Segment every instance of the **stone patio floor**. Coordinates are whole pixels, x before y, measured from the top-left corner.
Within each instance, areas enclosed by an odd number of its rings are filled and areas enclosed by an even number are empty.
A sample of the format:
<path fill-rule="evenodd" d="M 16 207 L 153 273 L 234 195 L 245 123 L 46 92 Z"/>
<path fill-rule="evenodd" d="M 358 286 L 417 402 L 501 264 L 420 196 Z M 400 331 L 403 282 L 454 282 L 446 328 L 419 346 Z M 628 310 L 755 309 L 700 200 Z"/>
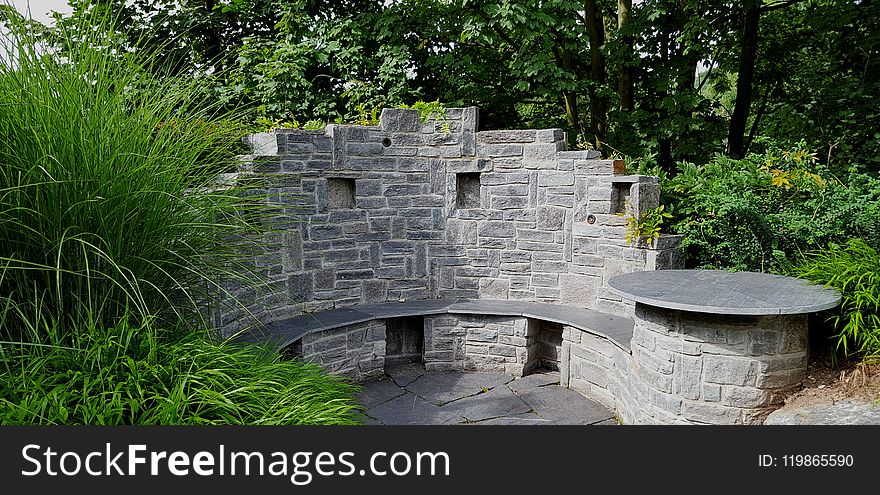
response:
<path fill-rule="evenodd" d="M 414 364 L 388 369 L 384 378 L 363 383 L 363 389 L 358 398 L 365 408 L 366 424 L 405 425 L 442 425 L 459 424 L 482 425 L 618 425 L 611 411 L 574 391 L 560 386 L 558 372 L 541 372 L 518 378 L 502 373 L 426 372 L 422 365 Z"/>

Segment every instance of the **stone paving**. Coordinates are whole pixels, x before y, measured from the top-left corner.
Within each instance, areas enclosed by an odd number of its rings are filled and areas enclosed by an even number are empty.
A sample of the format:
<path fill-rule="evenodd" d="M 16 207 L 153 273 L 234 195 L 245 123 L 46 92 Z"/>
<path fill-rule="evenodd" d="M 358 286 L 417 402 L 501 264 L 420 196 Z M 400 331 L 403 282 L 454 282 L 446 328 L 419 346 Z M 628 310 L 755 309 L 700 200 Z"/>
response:
<path fill-rule="evenodd" d="M 831 404 L 824 404 L 795 408 L 783 408 L 771 413 L 764 423 L 766 425 L 880 425 L 880 404 L 853 400 L 846 400 Z"/>
<path fill-rule="evenodd" d="M 567 388 L 559 386 L 559 372 L 541 372 L 518 378 L 502 373 L 425 372 L 423 365 L 402 365 L 387 371 L 385 377 L 364 383 L 359 399 L 365 408 L 366 424 L 405 425 L 444 425 L 459 424 L 494 425 L 618 425 L 613 413 L 604 407 Z"/>

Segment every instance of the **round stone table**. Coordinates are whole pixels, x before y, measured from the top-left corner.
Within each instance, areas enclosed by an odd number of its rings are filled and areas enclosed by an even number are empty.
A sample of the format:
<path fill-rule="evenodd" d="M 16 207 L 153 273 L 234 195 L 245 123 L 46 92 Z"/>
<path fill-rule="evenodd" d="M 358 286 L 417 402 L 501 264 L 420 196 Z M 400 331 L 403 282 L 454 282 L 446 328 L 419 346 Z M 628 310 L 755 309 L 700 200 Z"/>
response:
<path fill-rule="evenodd" d="M 636 302 L 632 345 L 631 388 L 637 396 L 638 410 L 629 413 L 636 423 L 682 423 L 749 424 L 761 423 L 770 412 L 781 404 L 784 394 L 800 384 L 804 377 L 808 356 L 807 314 L 835 307 L 841 302 L 839 292 L 794 278 L 760 273 L 701 270 L 657 270 L 621 274 L 610 279 L 608 285 L 613 293 Z"/>

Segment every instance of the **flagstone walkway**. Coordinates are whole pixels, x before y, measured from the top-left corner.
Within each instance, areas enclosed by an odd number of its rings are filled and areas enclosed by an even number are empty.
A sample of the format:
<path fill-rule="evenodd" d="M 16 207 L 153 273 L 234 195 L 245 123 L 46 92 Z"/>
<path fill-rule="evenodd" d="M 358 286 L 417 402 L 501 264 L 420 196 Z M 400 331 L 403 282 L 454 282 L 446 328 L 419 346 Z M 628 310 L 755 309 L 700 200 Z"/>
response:
<path fill-rule="evenodd" d="M 406 365 L 387 370 L 384 378 L 364 383 L 359 399 L 366 410 L 367 424 L 402 425 L 442 425 L 459 424 L 494 425 L 618 425 L 612 412 L 595 402 L 567 388 L 560 386 L 558 372 L 535 373 L 519 379 L 503 373 L 426 372 L 421 365 Z"/>

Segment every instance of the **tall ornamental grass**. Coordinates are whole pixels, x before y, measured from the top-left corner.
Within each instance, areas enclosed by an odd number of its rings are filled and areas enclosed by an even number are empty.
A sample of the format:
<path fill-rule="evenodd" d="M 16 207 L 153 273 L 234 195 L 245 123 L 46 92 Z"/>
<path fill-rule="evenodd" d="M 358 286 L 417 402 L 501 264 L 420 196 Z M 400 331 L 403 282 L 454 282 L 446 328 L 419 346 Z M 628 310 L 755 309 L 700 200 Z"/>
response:
<path fill-rule="evenodd" d="M 225 295 L 220 282 L 236 279 L 238 286 L 257 288 L 261 282 L 251 263 L 265 233 L 264 220 L 278 211 L 244 179 L 218 181 L 219 175 L 229 170 L 241 130 L 199 86 L 199 81 L 174 79 L 152 65 L 149 57 L 104 35 L 107 20 L 90 17 L 69 32 L 61 31 L 52 51 L 41 50 L 21 19 L 12 19 L 7 56 L 0 61 L 0 424 L 349 424 L 357 421 L 359 409 L 353 398 L 355 387 L 313 365 L 283 360 L 269 349 L 214 340 L 206 320 L 205 302 Z"/>
<path fill-rule="evenodd" d="M 254 213 L 266 207 L 260 196 L 242 194 L 243 178 L 232 188 L 217 187 L 218 174 L 228 171 L 241 130 L 199 86 L 199 81 L 171 77 L 152 65 L 150 57 L 111 38 L 100 25 L 108 20 L 93 17 L 85 20 L 95 24 L 57 33 L 57 47 L 47 51 L 28 31 L 23 20 L 12 20 L 6 55 L 0 63 L 0 306 L 6 315 L 2 325 L 6 338 L 46 340 L 47 334 L 30 335 L 44 327 L 58 328 L 61 344 L 88 321 L 111 327 L 125 313 L 139 326 L 158 320 L 164 324 L 198 321 L 208 292 L 218 292 L 221 277 L 241 277 L 245 272 L 244 239 L 254 239 L 260 229 Z"/>
<path fill-rule="evenodd" d="M 826 250 L 813 253 L 794 269 L 794 274 L 801 277 L 839 290 L 842 295 L 842 303 L 838 311 L 830 318 L 837 332 L 837 347 L 846 354 L 857 354 L 869 361 L 880 361 L 880 253 L 863 241 L 851 238 L 845 245 L 832 245 Z"/>
<path fill-rule="evenodd" d="M 105 330 L 91 325 L 71 338 L 69 346 L 3 346 L 0 351 L 0 424 L 78 424 L 101 425 L 134 424 L 354 424 L 360 420 L 359 410 L 352 397 L 355 387 L 341 378 L 328 375 L 316 366 L 295 361 L 281 361 L 278 354 L 269 349 L 244 344 L 212 343 L 203 332 L 189 332 L 169 338 L 155 338 L 155 332 L 132 326 L 124 318 L 114 327 Z"/>

